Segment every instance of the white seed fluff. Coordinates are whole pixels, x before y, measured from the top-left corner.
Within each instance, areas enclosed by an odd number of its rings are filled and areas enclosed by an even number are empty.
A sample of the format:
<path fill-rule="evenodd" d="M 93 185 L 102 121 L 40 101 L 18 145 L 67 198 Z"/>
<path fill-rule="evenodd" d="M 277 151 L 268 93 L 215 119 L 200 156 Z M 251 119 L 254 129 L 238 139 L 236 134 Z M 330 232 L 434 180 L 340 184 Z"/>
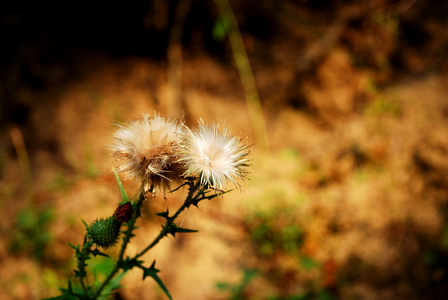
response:
<path fill-rule="evenodd" d="M 251 161 L 249 157 L 249 146 L 244 142 L 242 138 L 230 135 L 227 130 L 220 128 L 219 125 L 207 126 L 203 122 L 199 122 L 198 128 L 192 130 L 185 127 L 180 144 L 181 161 L 185 164 L 186 169 L 184 176 L 190 177 L 191 176 L 200 178 L 201 184 L 221 190 L 225 188 L 226 183 L 229 182 L 240 188 L 239 179 L 245 179 Z"/>
<path fill-rule="evenodd" d="M 152 186 L 156 189 L 168 190 L 172 181 L 180 181 L 180 177 L 185 170 L 179 162 L 178 144 L 181 132 L 183 127 L 177 122 L 161 117 L 156 114 L 152 116 L 145 114 L 142 119 L 130 122 L 120 126 L 113 136 L 114 144 L 110 147 L 118 164 L 117 171 L 128 173 L 127 178 L 137 179 L 143 183 L 146 189 Z"/>

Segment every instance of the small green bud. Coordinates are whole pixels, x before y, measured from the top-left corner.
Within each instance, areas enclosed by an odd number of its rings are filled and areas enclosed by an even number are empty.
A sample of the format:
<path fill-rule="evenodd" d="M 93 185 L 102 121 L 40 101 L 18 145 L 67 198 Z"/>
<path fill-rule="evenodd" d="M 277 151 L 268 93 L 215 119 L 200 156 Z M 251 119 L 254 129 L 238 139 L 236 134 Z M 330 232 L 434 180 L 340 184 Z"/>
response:
<path fill-rule="evenodd" d="M 110 247 L 116 244 L 120 232 L 121 222 L 113 215 L 107 219 L 100 219 L 93 222 L 87 229 L 88 235 L 98 246 L 106 248 Z"/>

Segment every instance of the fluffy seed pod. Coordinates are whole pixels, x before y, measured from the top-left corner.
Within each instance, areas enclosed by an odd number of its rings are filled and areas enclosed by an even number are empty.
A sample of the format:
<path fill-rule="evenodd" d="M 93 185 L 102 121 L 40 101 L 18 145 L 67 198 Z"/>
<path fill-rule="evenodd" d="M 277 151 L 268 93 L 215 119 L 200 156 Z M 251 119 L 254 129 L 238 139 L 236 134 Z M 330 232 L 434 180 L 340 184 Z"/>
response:
<path fill-rule="evenodd" d="M 193 130 L 186 128 L 182 134 L 182 139 L 180 143 L 180 150 L 181 158 L 179 161 L 185 164 L 186 171 L 183 175 L 187 177 L 191 176 L 198 177 L 203 185 L 221 190 L 225 188 L 226 183 L 230 182 L 240 189 L 239 181 L 246 178 L 246 176 L 249 172 L 248 168 L 251 164 L 249 146 L 245 139 L 236 136 L 232 136 L 225 128 L 221 128 L 218 124 L 209 127 L 200 120 L 198 128 Z"/>
<path fill-rule="evenodd" d="M 155 191 L 158 190 L 169 191 L 171 182 L 181 182 L 181 176 L 185 170 L 182 164 L 178 163 L 178 147 L 179 135 L 182 129 L 181 123 L 168 119 L 166 119 L 156 114 L 152 116 L 144 115 L 141 119 L 120 125 L 118 130 L 114 134 L 114 142 L 111 147 L 112 153 L 115 158 L 118 171 L 127 173 L 127 178 L 135 179 L 143 183 L 146 190 L 153 186 Z"/>

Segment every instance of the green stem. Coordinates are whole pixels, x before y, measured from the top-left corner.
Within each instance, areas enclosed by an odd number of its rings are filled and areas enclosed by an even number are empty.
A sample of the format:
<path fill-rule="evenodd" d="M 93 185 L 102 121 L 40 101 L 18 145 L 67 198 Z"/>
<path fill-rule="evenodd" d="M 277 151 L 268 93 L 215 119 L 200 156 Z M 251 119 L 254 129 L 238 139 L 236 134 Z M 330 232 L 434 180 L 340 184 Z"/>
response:
<path fill-rule="evenodd" d="M 155 246 L 167 233 L 167 230 L 169 223 L 176 219 L 183 210 L 191 205 L 191 201 L 197 197 L 198 193 L 194 196 L 193 196 L 196 191 L 199 191 L 200 182 L 198 180 L 196 184 L 194 184 L 191 182 L 189 183 L 190 187 L 189 189 L 189 193 L 186 199 L 182 205 L 176 212 L 173 216 L 166 220 L 165 227 L 164 225 L 162 230 L 159 234 L 153 241 L 151 244 L 150 244 L 133 258 L 136 259 L 140 257 Z"/>
<path fill-rule="evenodd" d="M 87 236 L 85 236 L 84 239 L 81 254 L 78 260 L 78 268 L 80 273 L 81 271 L 81 274 L 86 274 L 86 269 L 85 271 L 86 264 L 85 262 L 90 253 L 91 247 L 93 245 L 93 241 L 87 241 Z M 79 279 L 81 285 L 85 296 L 88 297 L 88 292 L 84 281 L 85 277 L 86 276 L 80 276 Z"/>
<path fill-rule="evenodd" d="M 119 254 L 117 263 L 115 265 L 114 269 L 110 272 L 108 276 L 102 284 L 98 289 L 93 298 L 94 299 L 98 299 L 104 289 L 107 285 L 114 277 L 118 272 L 123 261 L 123 257 L 128 244 L 132 236 L 132 232 L 135 227 L 135 223 L 140 214 L 140 210 L 143 204 L 143 201 L 145 198 L 143 190 L 140 194 L 131 219 L 128 223 L 128 228 L 127 228 Z"/>
<path fill-rule="evenodd" d="M 118 273 L 120 268 L 123 261 L 123 257 L 127 246 L 132 236 L 132 232 L 135 227 L 135 223 L 137 219 L 140 214 L 139 213 L 145 198 L 143 193 L 144 192 L 140 193 L 138 201 L 135 207 L 135 210 L 131 219 L 128 224 L 128 228 L 125 233 L 125 237 L 123 239 L 123 243 L 118 256 L 118 260 L 114 268 L 99 288 L 92 299 L 98 299 L 104 289 L 107 285 L 114 277 Z M 190 206 L 193 200 L 196 200 L 197 197 L 201 196 L 200 181 L 195 182 L 197 183 L 189 182 L 188 185 L 190 186 L 188 195 L 182 206 L 178 209 L 174 215 L 167 220 L 165 225 L 157 237 L 144 249 L 133 257 L 132 260 L 136 260 L 147 252 L 151 249 L 167 234 L 167 230 L 169 223 L 176 219 L 182 211 Z"/>
<path fill-rule="evenodd" d="M 140 215 L 140 211 L 143 204 L 144 198 L 145 200 L 144 192 L 142 191 L 139 196 L 135 209 L 135 210 L 131 219 L 131 222 L 128 223 L 128 228 L 125 235 L 121 249 L 119 255 L 119 261 L 121 262 L 123 259 L 124 253 L 130 240 L 132 236 L 132 231 L 133 231 L 135 227 L 135 223 L 137 219 Z M 152 194 L 152 190 L 151 188 L 151 192 Z"/>
<path fill-rule="evenodd" d="M 152 248 L 166 235 L 167 235 L 167 230 L 168 226 L 167 225 L 172 221 L 168 220 L 167 220 L 164 227 L 163 228 L 159 234 L 153 241 L 151 244 L 150 244 L 133 258 L 136 259 L 142 256 L 143 255 Z M 174 220 L 187 206 L 185 201 L 184 203 L 178 210 L 172 218 L 169 219 Z"/>
<path fill-rule="evenodd" d="M 161 231 L 158 236 L 154 239 L 152 243 L 149 245 L 143 250 L 139 253 L 135 255 L 134 259 L 136 259 L 142 256 L 143 255 L 157 244 L 166 234 L 166 225 Z M 168 224 L 168 221 L 167 222 Z"/>

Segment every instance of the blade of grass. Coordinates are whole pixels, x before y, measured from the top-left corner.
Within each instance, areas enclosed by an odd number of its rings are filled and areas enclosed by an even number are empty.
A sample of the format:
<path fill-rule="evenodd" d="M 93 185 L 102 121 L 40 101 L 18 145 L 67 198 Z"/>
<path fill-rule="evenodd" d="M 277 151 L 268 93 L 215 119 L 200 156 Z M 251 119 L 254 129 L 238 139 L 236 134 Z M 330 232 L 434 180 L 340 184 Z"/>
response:
<path fill-rule="evenodd" d="M 220 13 L 221 18 L 228 23 L 227 33 L 236 66 L 238 70 L 241 82 L 243 86 L 246 100 L 256 140 L 260 151 L 269 155 L 269 141 L 266 129 L 265 122 L 257 88 L 256 87 L 255 80 L 250 63 L 237 21 L 234 14 L 231 6 L 228 0 L 214 0 Z"/>

